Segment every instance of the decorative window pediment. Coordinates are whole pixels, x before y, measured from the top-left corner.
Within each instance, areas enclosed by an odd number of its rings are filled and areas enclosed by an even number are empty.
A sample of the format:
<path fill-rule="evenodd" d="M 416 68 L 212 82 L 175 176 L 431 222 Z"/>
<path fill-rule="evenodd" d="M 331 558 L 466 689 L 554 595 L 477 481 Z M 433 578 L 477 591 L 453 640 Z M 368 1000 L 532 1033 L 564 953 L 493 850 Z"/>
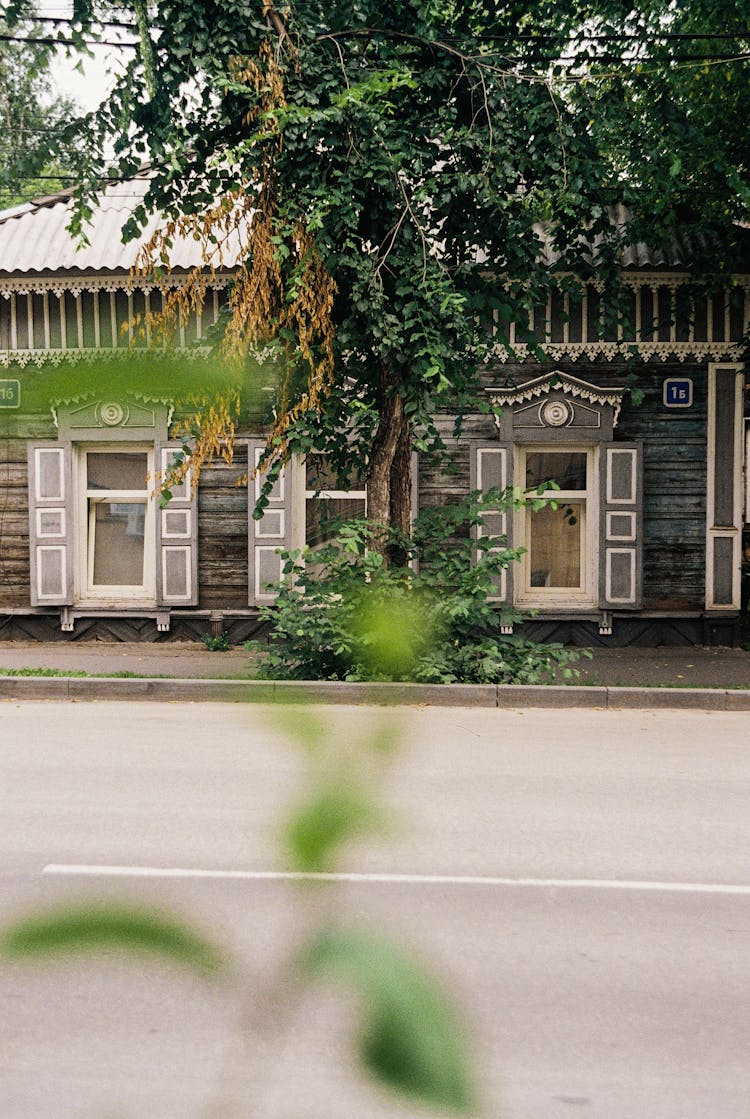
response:
<path fill-rule="evenodd" d="M 557 370 L 534 378 L 515 387 L 487 389 L 487 393 L 492 404 L 498 411 L 494 416 L 501 439 L 522 440 L 568 441 L 584 437 L 589 441 L 610 441 L 618 418 L 625 390 L 621 387 L 604 388 Z"/>
<path fill-rule="evenodd" d="M 53 414 L 60 439 L 95 441 L 103 440 L 110 441 L 129 440 L 166 441 L 173 408 L 168 401 L 138 396 L 116 397 L 103 396 L 98 399 L 91 398 L 63 401 L 53 407 Z"/>

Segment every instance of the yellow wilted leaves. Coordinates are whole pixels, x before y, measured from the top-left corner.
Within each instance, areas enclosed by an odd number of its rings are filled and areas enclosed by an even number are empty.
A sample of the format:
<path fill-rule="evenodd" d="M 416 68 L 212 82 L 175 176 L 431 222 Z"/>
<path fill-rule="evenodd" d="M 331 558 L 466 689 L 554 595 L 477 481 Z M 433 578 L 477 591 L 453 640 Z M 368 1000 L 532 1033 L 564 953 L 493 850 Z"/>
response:
<path fill-rule="evenodd" d="M 205 211 L 168 220 L 139 251 L 136 275 L 164 275 L 161 311 L 147 313 L 137 325 L 142 339 L 168 346 L 192 311 L 201 314 L 208 290 L 232 271 L 228 319 L 220 346 L 224 359 L 241 375 L 249 355 L 261 353 L 269 344 L 282 352 L 284 370 L 272 438 L 283 453 L 287 427 L 301 413 L 318 407 L 332 385 L 334 368 L 333 302 L 337 288 L 318 251 L 304 216 L 280 215 L 275 165 L 283 144 L 276 113 L 286 105 L 282 68 L 267 41 L 262 43 L 257 59 L 233 58 L 230 71 L 231 79 L 248 87 L 255 95 L 244 122 L 255 131 L 251 137 L 262 149 L 251 180 L 226 193 Z M 192 417 L 199 434 L 191 465 L 198 468 L 219 446 L 232 443 L 234 436 L 233 406 L 218 400 Z M 178 237 L 199 244 L 201 263 L 176 283 L 170 267 L 170 250 Z M 300 365 L 308 367 L 306 391 L 291 400 L 291 380 Z"/>

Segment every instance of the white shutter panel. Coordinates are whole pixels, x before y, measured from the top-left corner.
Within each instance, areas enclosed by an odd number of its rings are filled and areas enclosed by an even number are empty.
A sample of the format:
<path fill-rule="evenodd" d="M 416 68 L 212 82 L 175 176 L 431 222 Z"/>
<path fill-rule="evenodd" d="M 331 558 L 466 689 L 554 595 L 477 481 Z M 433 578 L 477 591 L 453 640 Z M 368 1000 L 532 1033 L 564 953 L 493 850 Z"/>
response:
<path fill-rule="evenodd" d="M 601 452 L 600 510 L 600 607 L 608 609 L 636 609 L 642 605 L 642 454 L 641 444 L 603 443 Z"/>
<path fill-rule="evenodd" d="M 499 445 L 495 442 L 484 444 L 472 444 L 470 469 L 472 490 L 486 491 L 493 488 L 505 489 L 512 484 L 512 445 Z M 505 537 L 506 543 L 503 547 L 512 547 L 512 512 L 499 510 L 495 512 L 484 512 L 482 525 L 473 530 L 475 541 L 484 536 Z M 501 572 L 495 582 L 495 593 L 490 596 L 490 600 L 510 604 L 512 600 L 512 564 Z M 474 555 L 478 555 L 478 549 L 475 543 Z"/>
<path fill-rule="evenodd" d="M 181 485 L 167 485 L 173 495 L 164 509 L 156 508 L 156 582 L 157 604 L 161 606 L 192 606 L 198 604 L 197 494 L 192 492 L 192 469 L 188 471 Z M 181 443 L 156 443 L 156 461 L 160 481 L 166 478 L 173 463 L 175 455 L 181 452 Z"/>
<path fill-rule="evenodd" d="M 248 441 L 249 561 L 249 606 L 272 603 L 275 597 L 267 585 L 281 581 L 283 564 L 279 551 L 301 546 L 300 527 L 295 524 L 295 505 L 299 506 L 298 516 L 304 517 L 304 482 L 303 467 L 294 459 L 284 466 L 270 493 L 267 505 L 259 521 L 253 518 L 253 511 L 264 484 L 264 475 L 251 476 L 267 446 L 264 439 L 252 439 Z"/>
<path fill-rule="evenodd" d="M 72 447 L 69 443 L 49 443 L 31 444 L 28 451 L 29 487 L 31 594 L 31 606 L 72 605 L 74 592 L 73 543 Z"/>

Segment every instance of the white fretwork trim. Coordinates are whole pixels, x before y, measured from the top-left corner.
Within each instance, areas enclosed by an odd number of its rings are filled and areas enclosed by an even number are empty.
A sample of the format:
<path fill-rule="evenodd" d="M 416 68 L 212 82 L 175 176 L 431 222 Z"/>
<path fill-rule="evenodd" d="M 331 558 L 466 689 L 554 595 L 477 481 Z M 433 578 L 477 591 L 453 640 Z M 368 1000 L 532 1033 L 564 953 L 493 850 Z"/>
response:
<path fill-rule="evenodd" d="M 111 349 L 107 348 L 68 349 L 10 350 L 0 351 L 0 367 L 19 367 L 52 365 L 107 362 L 131 359 L 135 356 L 143 356 L 161 354 L 176 356 L 185 361 L 194 361 L 207 356 L 210 352 L 210 346 L 173 347 L 167 350 L 150 350 L 145 347 Z"/>
<path fill-rule="evenodd" d="M 84 292 L 94 293 L 100 291 L 112 292 L 123 291 L 127 292 L 140 291 L 147 293 L 181 287 L 185 282 L 188 273 L 172 273 L 161 277 L 157 280 L 127 274 L 115 275 L 109 274 L 88 276 L 30 276 L 0 279 L 0 297 L 8 299 L 14 294 L 41 294 L 50 293 L 60 297 L 64 294 L 80 295 Z M 205 274 L 206 286 L 211 290 L 225 290 L 234 277 L 229 272 L 220 272 L 213 276 Z"/>
<path fill-rule="evenodd" d="M 602 357 L 611 362 L 620 357 L 637 357 L 646 362 L 655 358 L 663 362 L 674 358 L 683 364 L 686 360 L 707 361 L 739 360 L 741 345 L 737 341 L 719 342 L 638 342 L 623 340 L 623 341 L 550 343 L 540 345 L 538 351 L 521 342 L 515 345 L 512 352 L 508 347 L 498 343 L 491 348 L 486 358 L 504 363 L 529 360 L 537 362 L 539 350 L 547 357 L 555 360 L 566 359 L 577 361 L 581 359 L 595 360 Z"/>

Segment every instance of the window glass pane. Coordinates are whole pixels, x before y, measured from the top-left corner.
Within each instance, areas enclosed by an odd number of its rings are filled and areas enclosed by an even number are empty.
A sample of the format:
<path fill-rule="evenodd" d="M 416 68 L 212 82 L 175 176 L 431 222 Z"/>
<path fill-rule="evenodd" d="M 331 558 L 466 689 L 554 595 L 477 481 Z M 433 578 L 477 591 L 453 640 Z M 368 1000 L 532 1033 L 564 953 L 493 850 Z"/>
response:
<path fill-rule="evenodd" d="M 94 586 L 142 586 L 144 578 L 145 503 L 126 502 L 122 503 L 92 502 L 90 507 L 93 518 L 93 540 L 94 556 L 92 581 Z"/>
<path fill-rule="evenodd" d="M 340 498 L 336 499 L 308 498 L 306 502 L 306 543 L 311 548 L 319 547 L 336 536 L 337 525 L 343 520 L 365 517 L 365 500 L 361 498 Z"/>
<path fill-rule="evenodd" d="M 143 491 L 147 490 L 148 458 L 147 453 L 117 453 L 88 452 L 87 457 L 87 489 L 118 490 L 132 490 Z"/>
<path fill-rule="evenodd" d="M 360 467 L 353 467 L 346 471 L 340 471 L 333 466 L 328 455 L 322 454 L 316 454 L 307 456 L 306 463 L 306 489 L 324 492 L 334 490 L 342 491 L 353 490 L 361 490 L 365 489 L 364 474 L 364 464 Z"/>
<path fill-rule="evenodd" d="M 583 508 L 581 503 L 567 503 L 556 509 L 547 507 L 529 514 L 530 535 L 529 556 L 531 587 L 577 588 L 581 586 L 581 516 Z"/>
<path fill-rule="evenodd" d="M 526 452 L 526 489 L 534 489 L 546 482 L 553 481 L 563 490 L 586 490 L 587 482 L 587 456 L 585 452 L 570 452 L 543 451 L 539 452 Z"/>

